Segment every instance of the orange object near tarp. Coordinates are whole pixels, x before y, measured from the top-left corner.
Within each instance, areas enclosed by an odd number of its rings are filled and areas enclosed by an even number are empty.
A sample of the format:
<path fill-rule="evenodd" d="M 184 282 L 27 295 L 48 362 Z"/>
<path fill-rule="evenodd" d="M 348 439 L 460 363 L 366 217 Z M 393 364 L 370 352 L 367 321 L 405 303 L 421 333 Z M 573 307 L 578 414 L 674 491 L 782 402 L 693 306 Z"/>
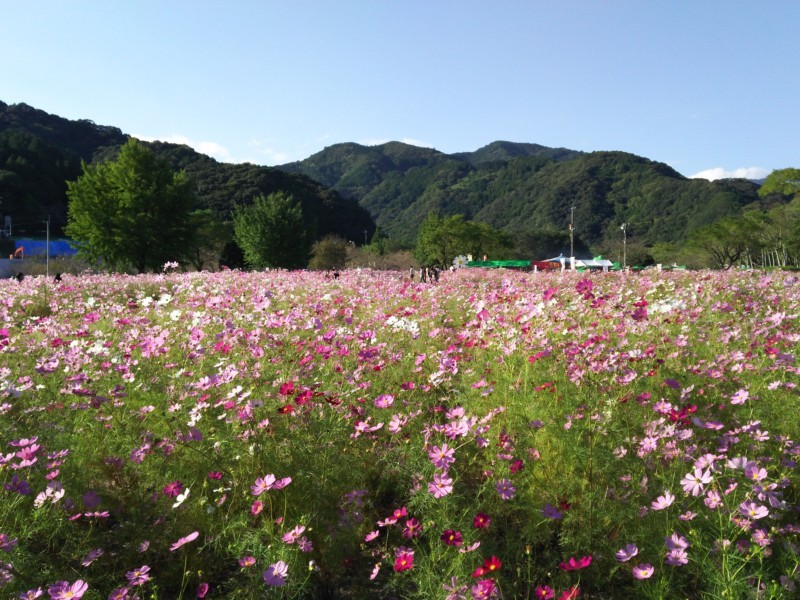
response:
<path fill-rule="evenodd" d="M 15 251 L 9 258 L 14 259 L 20 259 L 24 258 L 24 247 L 20 245 Z"/>

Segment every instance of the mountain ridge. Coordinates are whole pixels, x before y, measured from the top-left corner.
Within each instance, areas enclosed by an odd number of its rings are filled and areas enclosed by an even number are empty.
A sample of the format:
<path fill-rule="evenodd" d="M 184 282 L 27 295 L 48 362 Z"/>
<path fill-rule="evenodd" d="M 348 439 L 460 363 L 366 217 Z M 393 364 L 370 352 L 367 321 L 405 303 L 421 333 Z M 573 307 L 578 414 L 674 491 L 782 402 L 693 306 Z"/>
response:
<path fill-rule="evenodd" d="M 663 163 L 620 151 L 586 152 L 499 139 L 471 152 L 448 153 L 395 141 L 373 146 L 349 142 L 331 145 L 305 159 L 274 167 L 219 162 L 186 146 L 161 142 L 148 143 L 158 154 L 169 159 L 176 169 L 184 169 L 197 183 L 202 205 L 213 210 L 222 219 L 228 218 L 234 205 L 251 202 L 255 195 L 284 189 L 299 196 L 306 213 L 314 217 L 319 234 L 336 233 L 359 243 L 374 232 L 376 225 L 399 246 L 413 245 L 420 222 L 432 211 L 442 215 L 463 214 L 465 218 L 480 220 L 513 235 L 565 234 L 574 217 L 574 235 L 597 251 L 618 243 L 620 224 L 629 224 L 630 241 L 648 245 L 681 242 L 694 230 L 759 202 L 756 184 L 743 180 L 690 180 Z M 114 126 L 98 125 L 87 119 L 72 121 L 23 104 L 10 105 L 0 101 L 0 196 L 5 197 L 3 212 L 15 207 L 13 198 L 26 198 L 31 207 L 26 218 L 35 221 L 44 210 L 65 221 L 66 211 L 64 176 L 75 177 L 80 160 L 90 163 L 111 157 L 130 136 Z M 48 173 L 47 200 L 32 178 L 48 169 L 41 167 L 31 169 L 37 153 L 55 158 L 64 168 Z M 25 203 L 17 200 L 15 209 L 25 213 Z"/>

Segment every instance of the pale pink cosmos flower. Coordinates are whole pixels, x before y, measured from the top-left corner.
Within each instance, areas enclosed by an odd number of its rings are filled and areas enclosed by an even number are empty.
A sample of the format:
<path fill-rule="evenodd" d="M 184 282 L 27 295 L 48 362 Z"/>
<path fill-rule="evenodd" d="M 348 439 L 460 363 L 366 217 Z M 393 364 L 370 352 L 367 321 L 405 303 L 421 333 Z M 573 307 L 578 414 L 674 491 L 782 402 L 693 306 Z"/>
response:
<path fill-rule="evenodd" d="M 688 473 L 681 481 L 684 492 L 693 496 L 699 496 L 704 491 L 705 485 L 710 484 L 713 478 L 709 470 L 695 469 L 693 473 Z"/>
<path fill-rule="evenodd" d="M 759 482 L 767 478 L 768 474 L 766 470 L 758 465 L 757 463 L 752 461 L 747 463 L 744 469 L 745 477 L 750 480 L 757 482 Z"/>
<path fill-rule="evenodd" d="M 670 491 L 666 490 L 663 495 L 657 497 L 657 499 L 651 503 L 652 510 L 657 511 L 663 510 L 667 508 L 673 504 L 675 497 Z"/>
<path fill-rule="evenodd" d="M 191 542 L 195 540 L 199 537 L 199 531 L 194 531 L 186 536 L 181 538 L 171 545 L 170 551 L 173 552 L 181 547 L 186 544 Z"/>
<path fill-rule="evenodd" d="M 433 446 L 429 452 L 429 457 L 437 469 L 447 470 L 451 464 L 455 462 L 454 454 L 455 450 L 451 448 L 446 443 L 441 446 Z"/>
<path fill-rule="evenodd" d="M 273 488 L 276 480 L 275 474 L 269 474 L 262 478 L 257 478 L 255 481 L 255 485 L 251 486 L 251 491 L 254 496 L 258 496 L 267 491 Z"/>
<path fill-rule="evenodd" d="M 744 389 L 740 389 L 732 395 L 730 402 L 733 405 L 740 405 L 745 403 L 749 398 L 749 392 Z"/>
<path fill-rule="evenodd" d="M 301 525 L 298 525 L 290 531 L 286 533 L 282 536 L 282 541 L 288 544 L 294 544 L 297 540 L 302 534 L 305 531 L 306 527 Z"/>
<path fill-rule="evenodd" d="M 676 532 L 673 532 L 669 538 L 665 538 L 665 545 L 669 550 L 676 549 L 687 549 L 689 546 L 687 539 L 683 536 Z"/>
<path fill-rule="evenodd" d="M 739 505 L 739 513 L 747 518 L 756 520 L 767 517 L 769 515 L 769 511 L 766 506 L 759 505 L 752 501 L 746 501 Z"/>
<path fill-rule="evenodd" d="M 685 549 L 679 548 L 675 548 L 667 552 L 665 559 L 665 563 L 671 566 L 682 566 L 688 564 L 688 555 Z"/>
<path fill-rule="evenodd" d="M 626 562 L 638 554 L 638 547 L 634 544 L 627 544 L 625 547 L 619 550 L 615 553 L 615 557 L 617 561 L 622 562 Z"/>
<path fill-rule="evenodd" d="M 644 563 L 633 567 L 632 572 L 634 578 L 639 580 L 648 579 L 653 575 L 654 571 L 654 567 L 648 563 Z"/>
<path fill-rule="evenodd" d="M 434 475 L 433 481 L 428 484 L 428 491 L 436 498 L 440 498 L 450 494 L 453 490 L 453 480 L 445 474 L 440 474 L 438 473 Z"/>
<path fill-rule="evenodd" d="M 80 579 L 71 584 L 67 581 L 60 581 L 52 585 L 48 589 L 48 593 L 52 600 L 76 600 L 83 597 L 83 595 L 88 589 L 89 585 Z"/>
<path fill-rule="evenodd" d="M 284 477 L 274 482 L 273 489 L 278 490 L 282 489 L 288 485 L 292 482 L 292 477 Z"/>

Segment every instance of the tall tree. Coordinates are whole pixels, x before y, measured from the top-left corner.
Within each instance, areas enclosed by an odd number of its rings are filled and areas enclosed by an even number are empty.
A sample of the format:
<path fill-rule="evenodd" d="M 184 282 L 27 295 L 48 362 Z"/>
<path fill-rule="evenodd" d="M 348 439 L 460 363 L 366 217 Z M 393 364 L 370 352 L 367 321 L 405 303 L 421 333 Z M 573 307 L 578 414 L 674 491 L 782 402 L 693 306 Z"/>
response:
<path fill-rule="evenodd" d="M 465 221 L 463 215 L 452 215 L 443 218 L 432 212 L 426 218 L 419 230 L 414 256 L 420 264 L 435 264 L 446 267 L 451 264 L 457 255 L 472 255 L 475 260 L 480 260 L 485 254 L 495 259 L 506 258 L 505 254 L 510 251 L 511 245 L 508 235 L 493 228 L 486 223 L 474 221 Z"/>
<path fill-rule="evenodd" d="M 304 268 L 309 261 L 313 237 L 304 219 L 300 205 L 292 196 L 283 192 L 275 192 L 268 196 L 258 195 L 252 205 L 235 207 L 233 215 L 235 241 L 242 249 L 246 263 L 255 268 Z"/>
<path fill-rule="evenodd" d="M 685 250 L 695 253 L 698 258 L 706 260 L 708 265 L 714 268 L 728 269 L 734 266 L 749 262 L 749 257 L 753 255 L 760 246 L 755 234 L 752 222 L 743 217 L 728 217 L 696 231 L 690 236 L 685 245 Z"/>
<path fill-rule="evenodd" d="M 800 195 L 800 169 L 794 168 L 777 169 L 768 175 L 758 192 L 759 196 L 764 197 L 770 194 L 777 193 L 786 196 L 796 196 Z"/>
<path fill-rule="evenodd" d="M 189 217 L 195 207 L 196 199 L 192 185 L 183 172 L 175 173 L 167 162 L 157 158 L 152 151 L 134 139 L 130 139 L 122 148 L 117 158 L 94 166 L 82 164 L 83 173 L 76 181 L 68 182 L 67 195 L 69 199 L 67 234 L 77 242 L 80 253 L 92 260 L 100 260 L 113 269 L 135 268 L 139 273 L 149 270 L 158 271 L 168 261 L 184 261 L 191 250 L 194 232 L 194 220 Z"/>

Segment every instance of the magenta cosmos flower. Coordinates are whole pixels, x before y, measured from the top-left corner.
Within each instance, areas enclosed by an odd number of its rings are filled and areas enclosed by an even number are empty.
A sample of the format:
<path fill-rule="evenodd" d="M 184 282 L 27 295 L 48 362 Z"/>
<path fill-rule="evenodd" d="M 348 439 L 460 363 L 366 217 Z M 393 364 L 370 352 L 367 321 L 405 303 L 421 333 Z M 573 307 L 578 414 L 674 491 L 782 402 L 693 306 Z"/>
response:
<path fill-rule="evenodd" d="M 170 498 L 174 498 L 178 496 L 181 492 L 183 490 L 183 486 L 181 482 L 176 480 L 171 482 L 165 486 L 162 491 L 163 495 L 164 495 Z"/>
<path fill-rule="evenodd" d="M 579 559 L 572 557 L 571 556 L 567 562 L 562 562 L 559 564 L 559 568 L 566 571 L 570 571 L 579 570 L 587 567 L 591 564 L 592 560 L 592 556 L 590 555 L 588 556 L 584 556 Z"/>
<path fill-rule="evenodd" d="M 473 519 L 473 527 L 477 529 L 485 529 L 489 527 L 491 521 L 490 516 L 482 512 L 475 515 Z"/>
<path fill-rule="evenodd" d="M 395 572 L 400 572 L 413 569 L 414 560 L 414 556 L 412 552 L 400 552 L 396 557 L 395 562 L 393 567 Z"/>

